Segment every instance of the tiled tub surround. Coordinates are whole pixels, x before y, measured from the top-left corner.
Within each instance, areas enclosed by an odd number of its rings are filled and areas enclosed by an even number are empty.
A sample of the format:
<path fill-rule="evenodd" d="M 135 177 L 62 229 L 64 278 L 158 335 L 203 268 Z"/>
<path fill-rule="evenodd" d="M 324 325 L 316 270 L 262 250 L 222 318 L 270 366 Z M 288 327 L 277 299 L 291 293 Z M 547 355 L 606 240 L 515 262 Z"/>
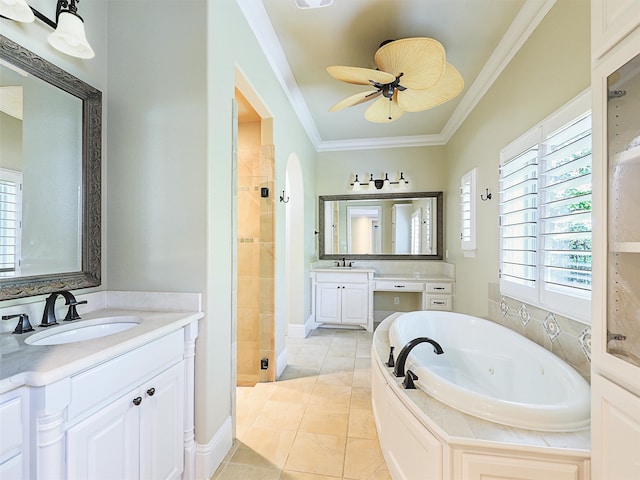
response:
<path fill-rule="evenodd" d="M 588 478 L 590 451 L 590 433 L 589 429 L 567 433 L 542 432 L 503 426 L 465 414 L 442 403 L 420 390 L 405 390 L 402 386 L 402 378 L 396 378 L 385 364 L 389 351 L 389 329 L 392 322 L 388 319 L 382 322 L 375 331 L 372 349 L 372 399 L 381 446 L 390 472 L 415 467 L 420 469 L 422 477 L 412 477 L 409 471 L 402 472 L 406 478 L 437 478 L 441 479 L 474 478 L 471 472 L 509 478 L 513 471 L 528 472 L 527 478 Z"/>
<path fill-rule="evenodd" d="M 590 382 L 591 358 L 591 327 L 585 324 L 539 308 L 505 296 L 501 295 L 498 284 L 489 283 L 489 319 L 521 334 L 550 351 L 577 370 L 586 380 Z"/>

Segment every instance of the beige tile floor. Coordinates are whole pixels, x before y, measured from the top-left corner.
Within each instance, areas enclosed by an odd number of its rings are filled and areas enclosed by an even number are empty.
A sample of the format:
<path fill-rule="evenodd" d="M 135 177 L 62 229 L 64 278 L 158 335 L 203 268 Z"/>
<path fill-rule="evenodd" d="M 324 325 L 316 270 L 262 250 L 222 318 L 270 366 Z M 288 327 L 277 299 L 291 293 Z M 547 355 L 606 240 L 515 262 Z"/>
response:
<path fill-rule="evenodd" d="M 253 387 L 237 387 L 237 408 L 236 439 L 230 452 L 213 476 L 211 480 L 329 480 L 333 479 L 366 480 L 386 480 L 390 479 L 379 445 L 371 406 L 370 385 L 370 352 L 372 335 L 364 331 L 329 329 L 316 329 L 307 339 L 287 339 L 288 365 L 279 380 L 273 383 L 260 383 Z"/>

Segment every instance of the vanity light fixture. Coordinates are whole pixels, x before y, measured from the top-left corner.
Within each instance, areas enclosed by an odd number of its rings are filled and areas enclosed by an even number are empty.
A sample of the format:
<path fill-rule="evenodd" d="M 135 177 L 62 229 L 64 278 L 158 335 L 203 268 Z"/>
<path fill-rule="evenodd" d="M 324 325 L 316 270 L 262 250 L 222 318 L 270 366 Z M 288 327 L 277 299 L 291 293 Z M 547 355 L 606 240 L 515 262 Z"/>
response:
<path fill-rule="evenodd" d="M 32 22 L 36 17 L 55 31 L 48 35 L 48 42 L 56 49 L 68 55 L 84 59 L 94 58 L 95 54 L 87 40 L 84 27 L 84 21 L 78 14 L 76 5 L 80 0 L 58 0 L 56 7 L 56 18 L 55 22 L 34 8 L 29 6 L 25 0 L 0 0 L 0 15 L 19 22 Z M 31 14 L 26 13 L 27 9 Z"/>
<path fill-rule="evenodd" d="M 294 0 L 295 5 L 299 8 L 302 9 L 319 8 L 328 6 L 332 4 L 334 0 Z"/>
<path fill-rule="evenodd" d="M 378 179 L 374 179 L 373 174 L 370 174 L 370 178 L 368 182 L 361 182 L 359 178 L 357 173 L 353 182 L 354 183 L 350 183 L 353 192 L 363 192 L 367 191 L 372 192 L 378 190 L 388 191 L 394 189 L 399 189 L 403 190 L 408 188 L 408 181 L 404 176 L 403 172 L 400 172 L 398 180 L 394 181 L 389 180 L 388 173 L 384 173 L 384 178 Z"/>
<path fill-rule="evenodd" d="M 33 12 L 25 0 L 0 0 L 0 16 L 20 22 L 29 23 L 34 21 L 35 17 Z"/>

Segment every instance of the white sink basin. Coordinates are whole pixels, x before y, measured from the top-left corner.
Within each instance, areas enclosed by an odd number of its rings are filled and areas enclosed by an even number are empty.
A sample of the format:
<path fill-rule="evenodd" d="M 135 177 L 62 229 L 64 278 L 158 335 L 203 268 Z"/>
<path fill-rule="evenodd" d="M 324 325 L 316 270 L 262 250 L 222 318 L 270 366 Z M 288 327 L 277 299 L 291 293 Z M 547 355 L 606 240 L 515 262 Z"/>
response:
<path fill-rule="evenodd" d="M 127 330 L 140 324 L 142 320 L 140 317 L 132 316 L 114 316 L 112 317 L 105 317 L 88 320 L 77 321 L 66 325 L 51 327 L 47 330 L 34 334 L 25 339 L 25 343 L 32 345 L 55 345 L 71 343 L 103 337 Z"/>

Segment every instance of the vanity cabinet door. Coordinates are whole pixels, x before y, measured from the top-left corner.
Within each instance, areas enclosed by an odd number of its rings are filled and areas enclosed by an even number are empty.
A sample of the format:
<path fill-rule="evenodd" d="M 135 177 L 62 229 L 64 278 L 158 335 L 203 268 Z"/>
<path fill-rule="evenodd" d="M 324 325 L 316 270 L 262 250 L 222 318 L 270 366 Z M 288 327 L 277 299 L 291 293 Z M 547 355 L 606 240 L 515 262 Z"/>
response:
<path fill-rule="evenodd" d="M 139 392 L 136 388 L 69 429 L 66 436 L 67 458 L 67 479 L 90 479 L 94 480 L 131 479 L 139 478 L 140 406 L 136 406 L 133 400 L 137 398 Z"/>
<path fill-rule="evenodd" d="M 315 299 L 316 303 L 316 323 L 339 323 L 341 320 L 341 283 L 325 282 L 318 282 L 316 285 Z"/>
<path fill-rule="evenodd" d="M 342 323 L 357 324 L 363 324 L 367 322 L 368 312 L 368 302 L 369 286 L 366 284 L 344 284 L 342 289 Z"/>
<path fill-rule="evenodd" d="M 182 362 L 165 371 L 143 386 L 141 394 L 142 400 L 140 411 L 141 415 L 140 424 L 140 479 L 166 480 L 180 478 L 184 467 L 184 367 Z"/>
<path fill-rule="evenodd" d="M 184 362 L 180 362 L 81 421 L 67 430 L 67 471 L 69 479 L 111 480 L 117 479 L 167 480 L 181 478 L 184 467 Z"/>

